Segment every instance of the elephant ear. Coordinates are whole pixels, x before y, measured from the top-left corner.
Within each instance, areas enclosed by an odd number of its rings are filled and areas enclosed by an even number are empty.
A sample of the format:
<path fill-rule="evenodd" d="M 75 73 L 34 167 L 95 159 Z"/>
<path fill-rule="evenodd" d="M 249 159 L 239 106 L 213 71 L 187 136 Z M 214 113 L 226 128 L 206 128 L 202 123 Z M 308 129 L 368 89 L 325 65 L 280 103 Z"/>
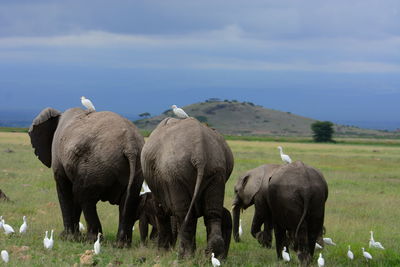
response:
<path fill-rule="evenodd" d="M 260 189 L 263 178 L 263 173 L 255 172 L 250 172 L 252 171 L 248 172 L 244 175 L 245 176 L 240 177 L 236 185 L 236 189 L 238 193 L 242 200 L 244 208 L 245 207 L 247 207 L 252 204 L 255 195 L 259 190 Z"/>
<path fill-rule="evenodd" d="M 58 124 L 59 118 L 61 114 L 60 112 L 52 108 L 46 108 L 34 119 L 28 133 L 30 137 L 32 146 L 34 148 L 34 152 L 38 157 L 41 162 L 45 165 L 50 168 L 52 159 L 51 153 L 53 137 Z"/>

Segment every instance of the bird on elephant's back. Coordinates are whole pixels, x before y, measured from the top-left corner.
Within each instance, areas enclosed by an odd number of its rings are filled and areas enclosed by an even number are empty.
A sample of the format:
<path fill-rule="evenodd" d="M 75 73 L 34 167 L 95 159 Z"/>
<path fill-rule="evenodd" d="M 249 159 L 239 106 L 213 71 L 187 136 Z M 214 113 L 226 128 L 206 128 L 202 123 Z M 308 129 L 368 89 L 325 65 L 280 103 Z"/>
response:
<path fill-rule="evenodd" d="M 216 256 L 226 257 L 229 247 L 232 224 L 229 211 L 223 207 L 225 184 L 233 170 L 233 155 L 228 145 L 222 136 L 216 131 L 202 124 L 194 118 L 179 120 L 171 118 L 165 118 L 151 134 L 143 148 L 141 158 L 143 174 L 153 194 L 163 205 L 166 214 L 175 218 L 180 228 L 179 236 L 180 252 L 181 256 L 193 254 L 195 247 L 195 237 L 197 218 L 204 215 L 207 232 L 208 252 L 214 252 Z M 159 247 L 169 248 L 168 239 L 170 235 L 169 227 L 161 227 L 159 235 Z M 169 225 L 170 219 L 164 219 L 164 226 Z"/>
<path fill-rule="evenodd" d="M 120 218 L 117 239 L 118 246 L 130 245 L 132 236 L 132 219 L 138 203 L 139 194 L 143 178 L 141 170 L 140 153 L 145 141 L 133 123 L 113 112 L 96 112 L 88 113 L 79 108 L 69 109 L 62 113 L 52 108 L 46 108 L 34 120 L 30 128 L 29 133 L 34 152 L 42 163 L 53 170 L 64 224 L 64 229 L 62 236 L 75 239 L 79 236 L 79 219 L 83 210 L 87 224 L 87 239 L 94 241 L 102 230 L 96 209 L 96 204 L 99 200 L 106 201 L 120 206 Z"/>

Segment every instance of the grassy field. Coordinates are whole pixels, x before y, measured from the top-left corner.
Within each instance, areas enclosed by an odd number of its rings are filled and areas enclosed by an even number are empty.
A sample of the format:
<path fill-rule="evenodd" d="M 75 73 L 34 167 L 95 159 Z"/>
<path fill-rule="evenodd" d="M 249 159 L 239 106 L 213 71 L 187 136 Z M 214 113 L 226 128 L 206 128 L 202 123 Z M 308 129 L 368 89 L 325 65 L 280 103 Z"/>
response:
<path fill-rule="evenodd" d="M 338 245 L 334 247 L 327 247 L 322 251 L 327 266 L 363 266 L 367 265 L 361 254 L 361 247 L 366 247 L 373 257 L 368 266 L 400 266 L 400 149 L 399 145 L 375 144 L 323 144 L 230 140 L 229 144 L 234 152 L 235 160 L 235 168 L 226 188 L 225 206 L 230 209 L 233 197 L 233 186 L 238 176 L 247 170 L 266 163 L 280 163 L 280 158 L 276 147 L 282 144 L 285 153 L 289 154 L 293 160 L 300 160 L 321 170 L 325 176 L 329 186 L 329 196 L 326 206 L 326 236 L 333 238 Z M 16 230 L 21 225 L 23 214 L 28 218 L 28 231 L 23 237 L 18 234 L 8 237 L 0 231 L 0 250 L 7 249 L 10 254 L 10 266 L 73 266 L 87 249 L 93 249 L 93 245 L 88 243 L 76 243 L 59 240 L 58 235 L 62 230 L 62 220 L 51 170 L 45 167 L 34 155 L 26 133 L 8 133 L 0 132 L 0 187 L 13 202 L 0 202 L 0 213 Z M 132 249 L 116 249 L 112 247 L 117 229 L 118 208 L 107 203 L 99 203 L 98 207 L 105 237 L 101 254 L 95 257 L 99 266 L 211 266 L 209 258 L 204 256 L 205 243 L 205 230 L 201 218 L 198 225 L 197 236 L 197 254 L 188 260 L 177 261 L 177 250 L 166 252 L 158 251 L 152 243 L 146 248 L 140 247 L 138 231 L 134 231 Z M 229 256 L 222 266 L 297 266 L 297 260 L 292 253 L 293 262 L 289 264 L 278 263 L 274 250 L 261 248 L 249 232 L 254 209 L 250 208 L 242 214 L 244 233 L 241 243 L 231 243 Z M 44 230 L 55 229 L 55 244 L 53 251 L 44 251 L 42 243 Z M 380 241 L 386 248 L 383 252 L 368 248 L 369 230 L 374 230 L 376 240 Z M 351 264 L 346 257 L 347 245 L 351 244 L 356 259 Z M 29 246 L 28 250 L 22 252 L 20 246 Z M 316 267 L 316 254 L 312 265 Z"/>

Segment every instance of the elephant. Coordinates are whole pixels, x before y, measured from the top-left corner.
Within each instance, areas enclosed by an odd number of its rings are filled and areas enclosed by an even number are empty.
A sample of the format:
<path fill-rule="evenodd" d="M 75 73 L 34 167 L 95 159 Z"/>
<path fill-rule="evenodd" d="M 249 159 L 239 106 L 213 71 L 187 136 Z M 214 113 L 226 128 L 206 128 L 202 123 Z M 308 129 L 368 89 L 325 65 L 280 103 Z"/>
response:
<path fill-rule="evenodd" d="M 255 211 L 251 228 L 251 235 L 256 238 L 260 244 L 266 247 L 271 247 L 272 237 L 272 223 L 267 221 L 270 217 L 267 213 L 268 210 L 266 206 L 266 193 L 268 186 L 268 179 L 271 177 L 272 173 L 282 166 L 278 164 L 265 164 L 248 171 L 240 177 L 234 187 L 235 196 L 232 207 L 233 219 L 233 235 L 236 242 L 240 242 L 240 238 L 238 232 L 240 215 L 240 211 L 254 205 L 255 207 Z M 263 224 L 264 226 L 264 231 L 260 231 Z"/>
<path fill-rule="evenodd" d="M 199 217 L 203 216 L 207 234 L 207 246 L 206 253 L 214 252 L 216 256 L 226 257 L 229 249 L 232 226 L 231 214 L 223 205 L 224 199 L 225 185 L 232 171 L 234 162 L 232 152 L 223 137 L 215 130 L 201 123 L 194 118 L 181 119 L 167 118 L 161 121 L 149 137 L 144 146 L 141 155 L 141 162 L 144 177 L 155 197 L 163 206 L 165 216 L 161 219 L 159 234 L 158 247 L 168 249 L 171 245 L 171 221 L 168 216 L 172 216 L 177 221 L 179 244 L 179 257 L 192 256 L 196 248 L 195 239 L 197 221 Z"/>
<path fill-rule="evenodd" d="M 281 259 L 281 253 L 285 245 L 288 249 L 291 243 L 298 254 L 299 259 L 302 264 L 307 265 L 313 255 L 316 240 L 322 238 L 325 205 L 328 195 L 328 189 L 327 184 L 321 172 L 299 161 L 289 164 L 282 165 L 272 164 L 265 164 L 247 172 L 239 178 L 234 188 L 235 196 L 233 203 L 233 233 L 235 241 L 240 241 L 238 234 L 238 227 L 241 208 L 245 209 L 254 204 L 255 208 L 251 231 L 252 235 L 264 246 L 270 248 L 272 243 L 272 230 L 274 230 L 277 256 Z M 264 223 L 264 231 L 260 229 Z"/>
<path fill-rule="evenodd" d="M 92 241 L 97 239 L 97 234 L 103 232 L 96 208 L 96 204 L 99 200 L 104 201 L 109 201 L 110 204 L 119 205 L 119 222 L 116 245 L 119 247 L 130 246 L 132 239 L 133 218 L 139 202 L 139 195 L 143 179 L 140 161 L 140 154 L 145 141 L 133 123 L 115 113 L 107 111 L 101 112 L 88 112 L 78 108 L 71 108 L 62 113 L 52 108 L 46 108 L 35 118 L 29 130 L 29 134 L 34 152 L 42 163 L 53 171 L 58 197 L 63 219 L 64 229 L 61 236 L 68 239 L 77 239 L 79 235 L 79 219 L 83 210 L 87 226 L 87 240 Z"/>
<path fill-rule="evenodd" d="M 151 192 L 147 192 L 140 195 L 140 199 L 139 206 L 136 212 L 135 221 L 139 220 L 139 224 L 140 236 L 141 244 L 145 244 L 148 236 L 148 229 L 149 225 L 153 226 L 150 235 L 150 240 L 156 239 L 158 235 L 157 224 L 157 215 L 159 208 L 161 204 L 157 202 Z"/>

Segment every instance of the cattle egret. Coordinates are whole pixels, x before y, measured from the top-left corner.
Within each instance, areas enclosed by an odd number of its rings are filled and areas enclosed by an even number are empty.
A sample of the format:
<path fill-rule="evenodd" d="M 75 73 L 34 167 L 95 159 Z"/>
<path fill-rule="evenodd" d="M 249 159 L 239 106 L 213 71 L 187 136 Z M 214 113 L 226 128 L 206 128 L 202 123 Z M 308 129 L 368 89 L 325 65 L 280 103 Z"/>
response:
<path fill-rule="evenodd" d="M 2 223 L 3 219 L 3 216 L 0 216 L 0 229 L 4 228 L 3 227 L 3 221 Z"/>
<path fill-rule="evenodd" d="M 6 224 L 4 219 L 2 219 L 3 228 L 6 235 L 7 235 L 15 233 L 14 229 L 10 226 L 11 225 Z"/>
<path fill-rule="evenodd" d="M 95 108 L 91 101 L 83 96 L 82 95 L 81 100 L 82 105 L 86 107 L 88 111 L 93 112 L 91 111 L 95 111 Z"/>
<path fill-rule="evenodd" d="M 241 222 L 242 221 L 240 218 L 239 225 L 239 230 L 238 228 L 239 237 L 241 237 L 243 233 Z"/>
<path fill-rule="evenodd" d="M 323 247 L 319 244 L 316 242 L 315 245 L 315 249 L 323 249 Z"/>
<path fill-rule="evenodd" d="M 347 257 L 351 260 L 355 259 L 354 258 L 354 255 L 352 251 L 350 249 L 350 244 L 348 247 Z"/>
<path fill-rule="evenodd" d="M 151 192 L 151 191 L 146 182 L 144 180 L 143 182 L 142 187 L 143 191 L 139 194 L 144 194 L 150 192 Z"/>
<path fill-rule="evenodd" d="M 98 237 L 95 243 L 94 244 L 94 252 L 96 255 L 100 253 L 100 247 L 101 249 L 100 241 L 101 233 L 98 233 Z"/>
<path fill-rule="evenodd" d="M 134 231 L 135 227 L 133 224 L 132 231 Z"/>
<path fill-rule="evenodd" d="M 331 245 L 336 246 L 336 243 L 333 242 L 331 238 L 327 237 L 328 238 L 323 238 L 324 243 L 328 245 Z"/>
<path fill-rule="evenodd" d="M 51 230 L 51 234 L 49 239 L 48 239 L 46 243 L 45 240 L 43 241 L 46 249 L 51 250 L 53 247 L 54 243 L 53 236 L 54 230 Z M 47 235 L 47 230 L 46 232 L 46 237 Z"/>
<path fill-rule="evenodd" d="M 280 150 L 280 155 L 283 162 L 288 164 L 292 162 L 291 158 L 288 155 L 284 154 L 283 155 L 283 150 L 281 146 L 276 147 Z"/>
<path fill-rule="evenodd" d="M 85 230 L 85 226 L 80 222 L 79 223 L 79 231 L 81 232 Z"/>
<path fill-rule="evenodd" d="M 319 257 L 317 261 L 319 267 L 323 267 L 325 265 L 325 261 L 323 257 L 322 258 L 322 253 L 319 253 Z"/>
<path fill-rule="evenodd" d="M 20 234 L 24 234 L 26 232 L 27 228 L 26 216 L 23 216 L 23 223 L 20 227 L 19 232 Z"/>
<path fill-rule="evenodd" d="M 363 256 L 365 257 L 366 261 L 373 259 L 372 258 L 371 254 L 364 250 L 366 249 L 362 248 Z"/>
<path fill-rule="evenodd" d="M 9 259 L 9 255 L 7 251 L 6 250 L 2 250 L 1 252 L 1 256 L 2 260 L 6 263 L 8 263 Z"/>
<path fill-rule="evenodd" d="M 45 231 L 45 236 L 43 240 L 44 249 L 45 247 L 47 250 L 48 246 L 49 239 L 48 236 L 48 231 Z"/>
<path fill-rule="evenodd" d="M 384 249 L 384 248 L 381 243 L 374 240 L 373 235 L 373 231 L 370 231 L 370 233 L 371 237 L 370 235 L 369 247 L 372 248 Z"/>
<path fill-rule="evenodd" d="M 285 262 L 289 262 L 290 260 L 290 256 L 288 252 L 286 251 L 286 247 L 284 247 L 282 253 L 282 257 Z"/>
<path fill-rule="evenodd" d="M 189 118 L 188 114 L 182 109 L 177 107 L 176 105 L 172 105 L 171 107 L 174 113 L 177 117 L 182 119 Z"/>
<path fill-rule="evenodd" d="M 216 258 L 214 257 L 214 253 L 212 253 L 211 256 L 211 260 L 213 267 L 220 266 L 220 261 Z"/>

